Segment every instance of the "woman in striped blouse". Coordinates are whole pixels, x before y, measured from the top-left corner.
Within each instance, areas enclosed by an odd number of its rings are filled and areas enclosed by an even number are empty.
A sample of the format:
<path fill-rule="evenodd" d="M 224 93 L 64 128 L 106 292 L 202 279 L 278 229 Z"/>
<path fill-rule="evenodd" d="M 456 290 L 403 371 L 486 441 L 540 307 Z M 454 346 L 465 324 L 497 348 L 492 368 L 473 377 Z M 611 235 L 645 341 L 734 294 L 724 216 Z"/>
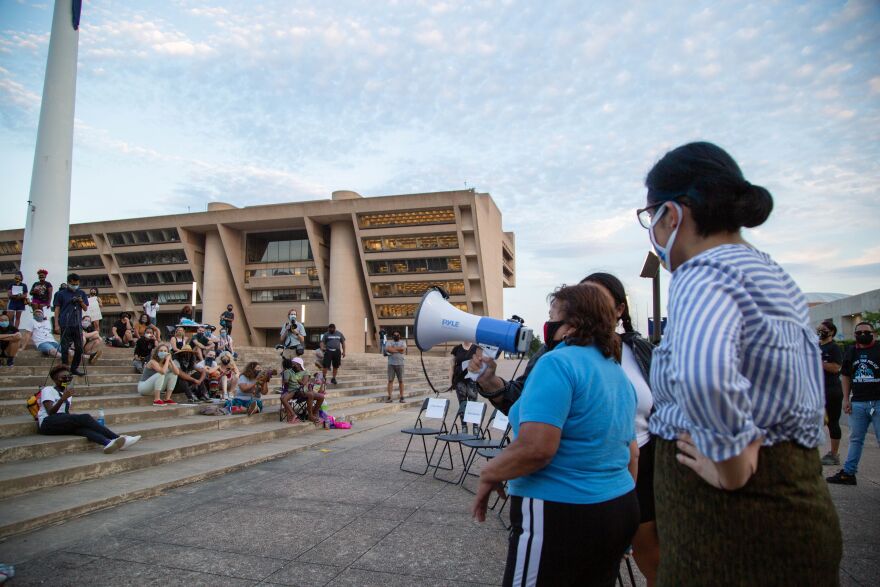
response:
<path fill-rule="evenodd" d="M 655 405 L 649 429 L 656 436 L 655 493 L 661 556 L 658 585 L 837 585 L 842 542 L 838 518 L 821 474 L 818 451 L 823 421 L 823 400 L 821 363 L 814 334 L 809 327 L 805 298 L 790 276 L 767 255 L 748 245 L 739 229 L 758 226 L 768 218 L 774 203 L 767 189 L 748 183 L 734 160 L 722 149 L 710 143 L 689 143 L 666 154 L 646 176 L 647 204 L 638 214 L 664 267 L 672 272 L 668 306 L 669 326 L 652 362 L 651 381 Z"/>

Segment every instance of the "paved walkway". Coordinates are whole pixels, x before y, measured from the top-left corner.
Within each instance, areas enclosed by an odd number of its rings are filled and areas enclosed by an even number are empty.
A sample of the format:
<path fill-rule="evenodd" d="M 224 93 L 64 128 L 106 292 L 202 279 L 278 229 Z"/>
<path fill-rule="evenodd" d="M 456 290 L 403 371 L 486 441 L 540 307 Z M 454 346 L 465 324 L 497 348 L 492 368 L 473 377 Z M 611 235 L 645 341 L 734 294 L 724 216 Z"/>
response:
<path fill-rule="evenodd" d="M 401 420 L 314 450 L 258 465 L 220 478 L 179 488 L 157 498 L 135 502 L 12 539 L 0 544 L 0 562 L 15 563 L 17 575 L 10 585 L 214 585 L 313 585 L 393 587 L 415 585 L 498 585 L 503 573 L 507 537 L 496 515 L 480 526 L 469 517 L 470 494 L 455 486 L 397 471 L 405 439 L 398 431 L 402 421 L 411 422 L 414 412 L 402 413 Z M 841 577 L 843 585 L 876 585 L 880 574 L 880 531 L 877 524 L 880 507 L 880 451 L 873 439 L 866 448 L 858 487 L 831 487 L 839 510 L 845 538 L 845 555 Z"/>

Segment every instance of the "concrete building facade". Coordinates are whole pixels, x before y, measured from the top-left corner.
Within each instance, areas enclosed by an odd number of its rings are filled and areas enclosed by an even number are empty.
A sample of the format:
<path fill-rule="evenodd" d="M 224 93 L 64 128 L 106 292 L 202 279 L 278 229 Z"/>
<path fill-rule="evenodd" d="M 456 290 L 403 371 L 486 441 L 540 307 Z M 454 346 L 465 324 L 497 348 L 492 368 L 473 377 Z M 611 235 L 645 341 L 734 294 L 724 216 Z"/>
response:
<path fill-rule="evenodd" d="M 810 307 L 809 312 L 811 326 L 818 326 L 823 320 L 832 319 L 838 330 L 838 338 L 845 339 L 853 339 L 854 335 L 855 325 L 863 319 L 863 315 L 867 312 L 880 312 L 880 288 L 866 292 Z"/>
<path fill-rule="evenodd" d="M 363 198 L 352 191 L 334 191 L 331 199 L 240 208 L 215 201 L 204 212 L 70 225 L 68 268 L 80 274 L 82 288 L 98 287 L 105 316 L 113 319 L 122 311 L 139 311 L 152 294 L 160 296 L 159 326 L 175 323 L 181 310 L 196 294 L 196 309 L 203 322 L 217 324 L 228 303 L 233 305 L 236 318 L 232 333 L 238 344 L 273 346 L 289 309 L 296 308 L 307 329 L 309 346 L 315 346 L 320 335 L 332 321 L 346 336 L 349 351 L 375 350 L 378 329 L 396 329 L 412 337 L 413 314 L 423 292 L 432 285 L 440 285 L 450 293 L 450 302 L 463 310 L 481 315 L 503 318 L 503 288 L 515 286 L 515 234 L 502 231 L 502 214 L 489 194 L 466 190 Z M 0 231 L 0 280 L 4 297 L 13 274 L 19 268 L 23 230 Z M 67 276 L 49 275 L 56 288 Z M 29 286 L 36 276 L 24 275 Z"/>

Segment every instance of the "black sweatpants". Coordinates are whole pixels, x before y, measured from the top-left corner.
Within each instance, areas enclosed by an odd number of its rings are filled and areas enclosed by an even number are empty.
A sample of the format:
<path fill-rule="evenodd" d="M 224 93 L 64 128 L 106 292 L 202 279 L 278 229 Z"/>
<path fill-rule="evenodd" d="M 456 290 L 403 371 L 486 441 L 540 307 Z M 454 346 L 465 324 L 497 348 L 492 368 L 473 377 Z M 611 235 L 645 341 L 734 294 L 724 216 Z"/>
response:
<path fill-rule="evenodd" d="M 49 435 L 72 435 L 83 436 L 91 441 L 105 446 L 111 441 L 119 436 L 107 428 L 101 425 L 89 414 L 75 414 L 58 413 L 45 417 L 39 427 L 39 433 Z"/>
<path fill-rule="evenodd" d="M 504 587 L 545 585 L 555 587 L 572 586 L 583 587 L 592 586 L 613 587 L 621 560 L 639 524 L 639 504 L 634 490 L 622 496 L 605 502 L 584 505 L 553 502 L 537 499 L 512 496 L 510 512 L 511 526 L 507 561 L 503 582 Z"/>
<path fill-rule="evenodd" d="M 825 390 L 825 407 L 828 423 L 829 435 L 831 439 L 840 440 L 842 436 L 840 421 L 842 407 L 843 395 L 842 389 L 839 386 L 837 389 Z"/>
<path fill-rule="evenodd" d="M 74 353 L 70 367 L 73 370 L 77 370 L 80 365 L 83 352 L 83 334 L 80 326 L 63 326 L 61 329 L 60 347 L 61 351 L 61 362 L 67 366 L 70 345 L 73 344 L 74 348 Z"/>

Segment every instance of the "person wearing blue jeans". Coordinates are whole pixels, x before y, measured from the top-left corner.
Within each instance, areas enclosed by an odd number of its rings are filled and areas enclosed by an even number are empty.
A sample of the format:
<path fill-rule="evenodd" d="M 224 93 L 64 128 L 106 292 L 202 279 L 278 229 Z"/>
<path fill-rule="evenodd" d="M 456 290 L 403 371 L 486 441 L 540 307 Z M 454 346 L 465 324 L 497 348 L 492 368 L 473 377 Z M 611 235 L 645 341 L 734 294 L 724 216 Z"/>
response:
<path fill-rule="evenodd" d="M 843 409 L 849 416 L 850 440 L 847 458 L 841 471 L 826 480 L 831 484 L 857 485 L 856 476 L 868 428 L 872 423 L 878 444 L 880 444 L 880 346 L 876 342 L 873 325 L 867 322 L 860 322 L 855 329 L 856 344 L 847 350 L 843 362 L 841 373 L 841 381 L 843 389 Z"/>

